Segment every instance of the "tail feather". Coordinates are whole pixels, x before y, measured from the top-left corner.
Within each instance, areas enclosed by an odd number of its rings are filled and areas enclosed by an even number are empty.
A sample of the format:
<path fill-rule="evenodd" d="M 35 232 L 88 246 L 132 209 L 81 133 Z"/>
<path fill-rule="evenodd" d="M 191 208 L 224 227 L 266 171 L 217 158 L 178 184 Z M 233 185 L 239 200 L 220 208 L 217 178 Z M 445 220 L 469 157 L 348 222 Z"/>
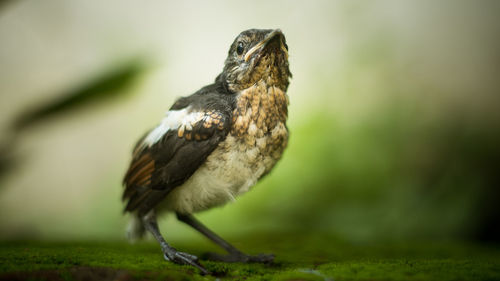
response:
<path fill-rule="evenodd" d="M 127 237 L 130 242 L 133 243 L 139 240 L 143 237 L 145 233 L 145 229 L 141 220 L 138 216 L 133 214 L 130 219 L 129 223 L 127 227 Z"/>

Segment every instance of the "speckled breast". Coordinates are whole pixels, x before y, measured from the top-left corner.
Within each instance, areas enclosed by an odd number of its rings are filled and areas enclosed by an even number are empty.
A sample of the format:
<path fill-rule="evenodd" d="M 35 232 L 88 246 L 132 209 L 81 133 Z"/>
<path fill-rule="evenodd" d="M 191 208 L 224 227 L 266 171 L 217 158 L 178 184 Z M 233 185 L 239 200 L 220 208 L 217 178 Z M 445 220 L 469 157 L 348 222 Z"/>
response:
<path fill-rule="evenodd" d="M 219 146 L 208 158 L 207 164 L 215 170 L 223 169 L 224 173 L 218 173 L 225 182 L 230 183 L 230 191 L 233 196 L 237 196 L 249 190 L 260 178 L 271 170 L 280 158 L 288 142 L 288 131 L 286 126 L 288 98 L 285 92 L 276 86 L 267 86 L 264 81 L 259 81 L 249 88 L 242 91 L 238 94 L 236 107 L 233 113 L 232 128 L 226 139 Z M 221 168 L 220 163 L 224 163 Z"/>
<path fill-rule="evenodd" d="M 280 158 L 287 145 L 288 135 L 286 124 L 288 99 L 284 91 L 276 87 L 268 87 L 263 83 L 259 82 L 239 94 L 233 116 L 233 126 L 227 137 L 209 156 L 207 160 L 183 186 L 172 191 L 168 196 L 164 204 L 168 209 L 183 213 L 191 213 L 201 211 L 216 206 L 222 205 L 249 190 L 261 177 L 269 172 Z"/>
<path fill-rule="evenodd" d="M 287 144 L 288 136 L 288 132 L 286 126 L 288 99 L 286 93 L 279 88 L 274 86 L 268 86 L 262 80 L 242 92 L 238 95 L 236 108 L 233 113 L 233 125 L 229 136 L 234 137 L 237 141 L 238 149 L 246 151 L 256 149 L 261 157 L 270 157 L 277 161 L 280 157 Z"/>

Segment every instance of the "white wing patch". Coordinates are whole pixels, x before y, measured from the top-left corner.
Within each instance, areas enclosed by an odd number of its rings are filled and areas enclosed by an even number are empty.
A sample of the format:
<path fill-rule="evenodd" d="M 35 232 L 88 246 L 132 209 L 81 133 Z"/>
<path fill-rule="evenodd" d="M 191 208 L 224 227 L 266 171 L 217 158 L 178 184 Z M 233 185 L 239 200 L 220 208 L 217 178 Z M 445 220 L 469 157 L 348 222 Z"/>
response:
<path fill-rule="evenodd" d="M 200 112 L 190 112 L 191 108 L 190 107 L 180 110 L 175 110 L 167 111 L 165 116 L 162 120 L 160 124 L 147 135 L 142 144 L 142 147 L 150 147 L 160 140 L 169 130 L 173 129 L 177 129 L 182 126 L 182 127 L 191 128 L 193 124 L 199 121 L 204 117 L 204 113 Z"/>

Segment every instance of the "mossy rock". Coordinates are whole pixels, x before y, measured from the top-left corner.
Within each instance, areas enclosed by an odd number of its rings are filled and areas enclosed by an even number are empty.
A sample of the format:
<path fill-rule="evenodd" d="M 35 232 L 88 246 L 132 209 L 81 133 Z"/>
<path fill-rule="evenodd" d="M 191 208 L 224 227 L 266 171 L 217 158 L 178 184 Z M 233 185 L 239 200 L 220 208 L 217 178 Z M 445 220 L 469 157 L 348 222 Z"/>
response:
<path fill-rule="evenodd" d="M 500 248 L 496 246 L 472 245 L 464 243 L 416 243 L 352 244 L 329 236 L 273 234 L 274 235 L 254 235 L 247 237 L 238 237 L 230 241 L 240 241 L 236 245 L 250 253 L 273 252 L 277 256 L 274 264 L 249 264 L 212 262 L 201 260 L 205 267 L 212 272 L 213 276 L 201 276 L 193 267 L 177 265 L 163 260 L 159 247 L 152 240 L 131 245 L 124 241 L 114 242 L 43 242 L 27 241 L 5 242 L 0 243 L 0 280 L 418 280 L 500 280 Z M 176 248 L 202 256 L 203 252 L 212 251 L 217 248 L 207 242 L 174 241 Z M 243 245 L 241 241 L 248 241 Z"/>

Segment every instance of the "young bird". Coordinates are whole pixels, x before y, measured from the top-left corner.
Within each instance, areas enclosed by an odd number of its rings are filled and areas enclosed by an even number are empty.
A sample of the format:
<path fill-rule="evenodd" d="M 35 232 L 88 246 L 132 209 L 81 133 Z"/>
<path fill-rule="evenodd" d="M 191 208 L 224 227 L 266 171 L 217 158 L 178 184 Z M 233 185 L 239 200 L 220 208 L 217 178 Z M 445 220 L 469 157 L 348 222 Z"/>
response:
<path fill-rule="evenodd" d="M 165 259 L 180 264 L 194 265 L 204 273 L 208 273 L 196 256 L 179 251 L 166 242 L 160 233 L 156 219 L 157 213 L 174 212 L 179 220 L 189 225 L 226 250 L 228 255 L 211 254 L 213 259 L 230 262 L 269 262 L 273 260 L 273 255 L 260 254 L 255 256 L 244 254 L 211 231 L 193 217 L 193 213 L 222 205 L 247 191 L 261 178 L 269 172 L 280 158 L 287 144 L 288 132 L 286 125 L 288 100 L 286 93 L 291 75 L 288 60 L 288 47 L 283 33 L 279 29 L 271 30 L 250 29 L 239 34 L 231 45 L 222 73 L 216 78 L 214 83 L 204 87 L 191 95 L 177 100 L 157 127 L 148 132 L 137 144 L 133 152 L 133 158 L 124 180 L 123 200 L 127 201 L 125 212 L 131 212 L 132 219 L 129 229 L 129 238 L 140 237 L 147 229 L 160 244 Z"/>

